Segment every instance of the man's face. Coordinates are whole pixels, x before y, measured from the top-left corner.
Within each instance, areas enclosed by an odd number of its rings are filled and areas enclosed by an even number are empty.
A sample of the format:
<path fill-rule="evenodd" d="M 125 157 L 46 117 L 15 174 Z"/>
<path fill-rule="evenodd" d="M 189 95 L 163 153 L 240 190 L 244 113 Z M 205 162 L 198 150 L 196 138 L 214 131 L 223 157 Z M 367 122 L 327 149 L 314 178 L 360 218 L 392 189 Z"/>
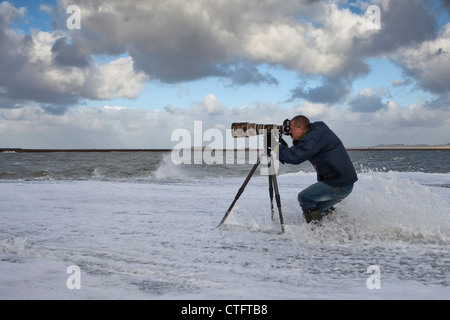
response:
<path fill-rule="evenodd" d="M 290 132 L 289 130 L 289 132 L 293 140 L 300 140 L 306 128 L 300 125 L 300 126 L 294 122 L 291 122 Z"/>

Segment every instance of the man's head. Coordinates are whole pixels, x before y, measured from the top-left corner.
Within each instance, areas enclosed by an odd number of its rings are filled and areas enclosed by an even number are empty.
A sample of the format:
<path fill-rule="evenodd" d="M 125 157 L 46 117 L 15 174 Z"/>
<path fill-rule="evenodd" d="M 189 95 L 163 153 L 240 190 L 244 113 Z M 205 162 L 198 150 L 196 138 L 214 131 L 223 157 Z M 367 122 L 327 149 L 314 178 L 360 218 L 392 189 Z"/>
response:
<path fill-rule="evenodd" d="M 306 133 L 310 126 L 310 122 L 308 118 L 302 115 L 299 115 L 293 118 L 292 119 L 290 125 L 290 130 L 289 132 L 293 140 L 300 140 Z"/>

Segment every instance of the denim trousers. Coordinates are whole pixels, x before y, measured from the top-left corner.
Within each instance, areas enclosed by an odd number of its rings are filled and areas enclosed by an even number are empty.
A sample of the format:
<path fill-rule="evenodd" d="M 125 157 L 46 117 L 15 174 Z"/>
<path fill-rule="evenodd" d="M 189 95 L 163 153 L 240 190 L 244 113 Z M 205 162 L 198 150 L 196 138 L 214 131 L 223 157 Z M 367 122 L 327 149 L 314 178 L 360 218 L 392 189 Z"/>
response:
<path fill-rule="evenodd" d="M 341 201 L 351 193 L 353 189 L 353 184 L 348 185 L 343 187 L 333 187 L 319 181 L 303 190 L 298 194 L 298 200 L 303 211 L 316 208 L 319 208 L 321 213 L 331 208 L 335 204 Z"/>

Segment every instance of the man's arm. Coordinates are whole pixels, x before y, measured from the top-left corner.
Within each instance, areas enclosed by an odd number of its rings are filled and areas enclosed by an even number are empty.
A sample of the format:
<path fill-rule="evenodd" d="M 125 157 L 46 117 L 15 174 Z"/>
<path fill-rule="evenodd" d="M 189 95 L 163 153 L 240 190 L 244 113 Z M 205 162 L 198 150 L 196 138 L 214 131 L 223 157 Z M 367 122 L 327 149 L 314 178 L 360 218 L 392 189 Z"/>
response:
<path fill-rule="evenodd" d="M 282 144 L 280 144 L 279 149 L 279 158 L 280 162 L 284 163 L 295 164 L 299 164 L 303 162 L 312 158 L 318 151 L 318 145 L 313 143 L 309 140 L 303 139 L 291 147 L 285 146 Z"/>

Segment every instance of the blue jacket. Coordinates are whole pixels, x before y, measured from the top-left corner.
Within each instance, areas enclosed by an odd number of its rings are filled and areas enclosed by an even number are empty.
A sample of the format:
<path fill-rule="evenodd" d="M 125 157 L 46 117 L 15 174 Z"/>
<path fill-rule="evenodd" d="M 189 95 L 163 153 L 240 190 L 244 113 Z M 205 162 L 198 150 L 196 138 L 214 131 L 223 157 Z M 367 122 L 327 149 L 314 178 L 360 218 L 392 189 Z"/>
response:
<path fill-rule="evenodd" d="M 290 148 L 280 144 L 279 149 L 279 160 L 284 163 L 299 164 L 307 160 L 313 165 L 317 172 L 317 180 L 331 186 L 346 186 L 352 184 L 358 180 L 356 172 L 349 156 L 342 142 L 326 124 L 320 121 L 312 123 L 306 135 L 298 141 L 294 141 L 294 145 Z"/>

